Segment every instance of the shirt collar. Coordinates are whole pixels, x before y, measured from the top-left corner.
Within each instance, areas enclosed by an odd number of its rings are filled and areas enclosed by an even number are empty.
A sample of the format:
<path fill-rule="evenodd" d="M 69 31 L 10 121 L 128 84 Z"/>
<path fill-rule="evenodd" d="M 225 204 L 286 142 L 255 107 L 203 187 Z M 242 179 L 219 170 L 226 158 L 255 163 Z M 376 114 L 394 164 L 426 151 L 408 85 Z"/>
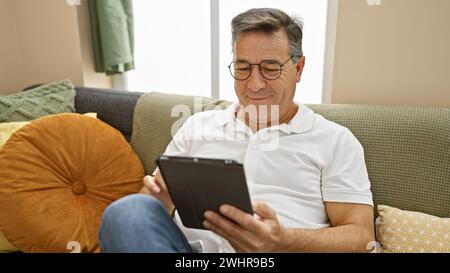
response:
<path fill-rule="evenodd" d="M 235 119 L 235 113 L 238 107 L 239 107 L 239 103 L 238 102 L 234 102 L 226 108 L 224 112 L 219 118 L 218 123 L 220 126 L 224 126 L 228 124 L 229 123 L 233 123 Z"/>
<path fill-rule="evenodd" d="M 314 120 L 314 112 L 309 108 L 303 104 L 298 104 L 299 108 L 296 114 L 288 124 L 284 123 L 280 125 L 270 127 L 269 129 L 274 130 L 280 130 L 287 134 L 296 133 L 298 134 L 306 132 L 312 129 Z M 239 102 L 233 102 L 229 107 L 225 109 L 224 113 L 219 117 L 218 122 L 219 126 L 224 126 L 235 122 L 235 112 L 239 106 Z"/>
<path fill-rule="evenodd" d="M 297 133 L 303 133 L 308 131 L 312 129 L 313 127 L 314 118 L 314 114 L 313 110 L 302 104 L 298 104 L 299 108 L 296 114 L 291 121 L 287 124 L 286 124 L 289 128 L 290 126 L 290 131 Z"/>

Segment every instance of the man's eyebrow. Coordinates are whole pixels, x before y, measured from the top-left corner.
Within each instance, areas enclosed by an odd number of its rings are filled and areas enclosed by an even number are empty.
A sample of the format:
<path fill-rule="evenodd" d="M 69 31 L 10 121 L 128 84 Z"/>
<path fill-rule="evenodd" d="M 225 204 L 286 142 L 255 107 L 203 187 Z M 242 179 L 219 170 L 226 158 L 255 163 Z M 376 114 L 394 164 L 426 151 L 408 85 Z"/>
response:
<path fill-rule="evenodd" d="M 234 60 L 236 61 L 234 62 L 248 62 L 248 61 L 243 59 L 238 58 Z"/>
<path fill-rule="evenodd" d="M 281 64 L 281 61 L 274 59 L 267 59 L 262 61 L 272 63 L 277 63 Z"/>
<path fill-rule="evenodd" d="M 271 62 L 282 63 L 279 60 L 273 59 L 265 59 L 260 62 Z M 250 62 L 244 59 L 237 58 L 234 62 L 245 62 L 250 63 Z"/>

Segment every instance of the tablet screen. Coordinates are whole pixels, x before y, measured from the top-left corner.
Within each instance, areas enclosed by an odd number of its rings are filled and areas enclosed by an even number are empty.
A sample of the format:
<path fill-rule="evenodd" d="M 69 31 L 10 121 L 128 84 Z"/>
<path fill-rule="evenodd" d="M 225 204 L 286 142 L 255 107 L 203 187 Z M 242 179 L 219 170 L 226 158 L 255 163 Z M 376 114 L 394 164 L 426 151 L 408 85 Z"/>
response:
<path fill-rule="evenodd" d="M 156 162 L 167 186 L 170 195 L 184 226 L 190 228 L 205 229 L 202 224 L 204 219 L 203 215 L 205 211 L 210 210 L 219 213 L 219 206 L 226 204 L 236 207 L 249 214 L 253 214 L 247 185 L 243 165 L 232 160 L 226 159 L 216 159 L 185 157 L 166 156 L 159 156 Z"/>

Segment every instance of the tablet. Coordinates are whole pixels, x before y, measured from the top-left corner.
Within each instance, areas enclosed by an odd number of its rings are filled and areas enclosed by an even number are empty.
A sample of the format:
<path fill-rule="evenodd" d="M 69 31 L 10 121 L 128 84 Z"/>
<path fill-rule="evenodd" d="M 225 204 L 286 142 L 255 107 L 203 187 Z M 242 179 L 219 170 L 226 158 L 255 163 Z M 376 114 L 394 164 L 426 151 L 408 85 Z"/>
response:
<path fill-rule="evenodd" d="M 219 207 L 224 204 L 235 206 L 243 211 L 253 215 L 252 208 L 244 171 L 243 165 L 232 160 L 168 156 L 158 156 L 156 163 L 167 186 L 170 195 L 184 226 L 190 228 L 205 229 L 201 223 L 205 220 L 203 215 L 205 211 L 210 210 L 219 213 Z"/>

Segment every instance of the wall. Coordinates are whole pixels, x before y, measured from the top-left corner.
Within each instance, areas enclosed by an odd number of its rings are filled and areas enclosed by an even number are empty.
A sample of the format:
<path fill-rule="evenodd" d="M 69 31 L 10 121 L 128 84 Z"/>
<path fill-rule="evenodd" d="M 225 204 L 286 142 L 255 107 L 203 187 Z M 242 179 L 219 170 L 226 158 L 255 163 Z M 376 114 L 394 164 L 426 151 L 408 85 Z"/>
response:
<path fill-rule="evenodd" d="M 382 5 L 370 7 L 365 0 L 340 0 L 339 4 L 333 85 L 332 103 L 341 103 L 393 105 L 441 106 L 450 108 L 450 15 L 450 0 L 382 0 Z"/>
<path fill-rule="evenodd" d="M 450 106 L 450 30 L 450 17 L 446 15 L 450 10 L 450 0 L 382 0 L 382 5 L 378 7 L 370 7 L 365 0 L 339 0 L 334 70 L 331 103 L 353 103 L 391 105 Z M 64 0 L 0 0 L 0 94 L 14 93 L 32 84 L 68 78 L 78 85 L 98 87 L 111 87 L 111 78 L 94 71 L 94 62 L 90 35 L 87 5 L 82 1 L 81 7 L 68 6 Z"/>
<path fill-rule="evenodd" d="M 19 42 L 14 17 L 12 13 L 14 1 L 6 0 L 0 0 L 0 67 L 0 93 L 10 93 L 17 89 L 21 84 L 22 80 L 22 76 L 21 72 L 22 68 L 19 47 Z"/>
<path fill-rule="evenodd" d="M 76 12 L 75 8 L 67 5 L 65 1 L 55 0 L 36 1 L 22 0 L 14 0 L 15 6 L 14 12 L 19 40 L 19 49 L 21 53 L 23 68 L 23 78 L 22 85 L 26 86 L 37 83 L 48 82 L 67 78 L 77 85 L 82 84 L 81 67 L 81 55 L 80 44 L 78 38 L 78 32 Z"/>
<path fill-rule="evenodd" d="M 0 16 L 0 22 L 6 21 L 4 26 L 2 23 L 0 27 L 2 39 L 6 36 L 5 42 L 0 48 L 0 56 L 2 60 L 6 57 L 0 68 L 0 94 L 14 93 L 32 84 L 49 82 L 64 79 L 69 79 L 77 86 L 110 87 L 111 83 L 109 77 L 94 72 L 93 56 L 90 35 L 88 17 L 85 13 L 87 9 L 87 4 L 82 5 L 83 9 L 68 5 L 64 0 L 41 0 L 37 1 L 25 0 L 0 0 L 0 13 L 5 13 L 7 18 Z M 83 11 L 80 16 L 78 10 Z M 79 23 L 79 19 L 84 20 Z"/>

